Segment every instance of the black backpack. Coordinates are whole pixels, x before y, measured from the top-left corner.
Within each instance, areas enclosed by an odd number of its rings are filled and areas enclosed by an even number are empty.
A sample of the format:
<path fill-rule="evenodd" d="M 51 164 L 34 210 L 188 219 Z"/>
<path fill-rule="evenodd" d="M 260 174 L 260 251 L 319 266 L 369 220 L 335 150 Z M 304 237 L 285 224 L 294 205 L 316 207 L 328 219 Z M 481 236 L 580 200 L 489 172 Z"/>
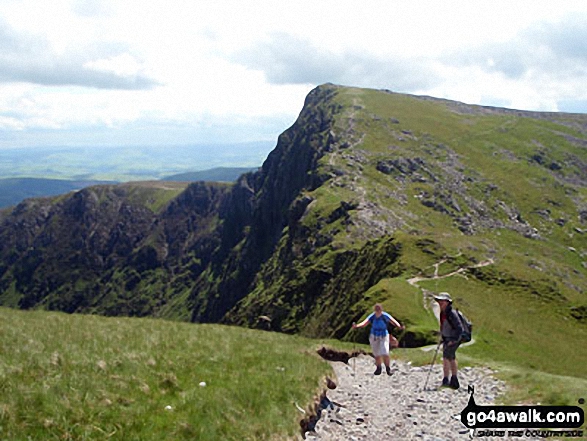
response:
<path fill-rule="evenodd" d="M 460 311 L 456 309 L 457 316 L 458 316 L 461 323 L 461 325 L 463 329 L 463 333 L 461 337 L 461 341 L 466 342 L 467 342 L 471 341 L 472 337 L 472 328 L 473 326 L 470 320 L 468 320 L 466 316 Z"/>

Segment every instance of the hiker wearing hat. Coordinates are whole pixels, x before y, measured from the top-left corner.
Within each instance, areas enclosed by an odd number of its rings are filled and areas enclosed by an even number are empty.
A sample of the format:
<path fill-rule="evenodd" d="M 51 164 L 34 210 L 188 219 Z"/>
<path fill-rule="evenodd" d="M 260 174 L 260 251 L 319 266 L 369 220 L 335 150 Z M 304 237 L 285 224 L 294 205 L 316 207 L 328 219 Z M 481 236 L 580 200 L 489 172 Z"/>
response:
<path fill-rule="evenodd" d="M 369 315 L 365 320 L 358 324 L 353 323 L 352 329 L 361 328 L 371 324 L 371 329 L 369 339 L 372 351 L 375 358 L 376 369 L 374 375 L 380 375 L 382 371 L 381 362 L 383 361 L 385 365 L 387 374 L 391 376 L 392 374 L 390 365 L 389 344 L 390 341 L 387 326 L 389 322 L 394 326 L 404 330 L 404 327 L 394 318 L 389 313 L 384 312 L 381 304 L 374 305 L 374 312 Z"/>
<path fill-rule="evenodd" d="M 440 306 L 440 329 L 443 346 L 443 375 L 442 386 L 457 389 L 460 387 L 457 375 L 458 371 L 458 364 L 456 358 L 456 352 L 460 344 L 463 333 L 463 327 L 457 313 L 452 307 L 452 297 L 446 292 L 441 292 L 433 297 Z"/>

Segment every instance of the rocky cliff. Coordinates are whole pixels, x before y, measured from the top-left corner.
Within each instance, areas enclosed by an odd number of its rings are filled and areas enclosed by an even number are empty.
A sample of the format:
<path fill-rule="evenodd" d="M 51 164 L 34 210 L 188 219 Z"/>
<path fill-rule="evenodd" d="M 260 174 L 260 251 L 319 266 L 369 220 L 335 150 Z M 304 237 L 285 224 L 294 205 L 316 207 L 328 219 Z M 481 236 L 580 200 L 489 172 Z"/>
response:
<path fill-rule="evenodd" d="M 407 339 L 414 344 L 431 339 L 435 325 L 421 291 L 405 281 L 420 274 L 425 289 L 449 289 L 465 304 L 482 314 L 489 308 L 477 295 L 513 297 L 521 309 L 534 302 L 581 328 L 585 323 L 587 273 L 587 115 L 537 113 L 478 107 L 425 97 L 415 97 L 388 92 L 323 85 L 310 92 L 296 122 L 279 137 L 276 147 L 258 172 L 244 174 L 235 184 L 195 183 L 185 187 L 167 182 L 94 187 L 55 198 L 31 199 L 0 213 L 0 304 L 22 308 L 42 308 L 113 315 L 149 315 L 201 322 L 222 322 L 318 336 L 346 337 L 350 322 L 359 319 L 379 300 L 413 329 Z M 457 270 L 460 278 L 440 278 Z M 490 258 L 492 266 L 476 265 Z"/>

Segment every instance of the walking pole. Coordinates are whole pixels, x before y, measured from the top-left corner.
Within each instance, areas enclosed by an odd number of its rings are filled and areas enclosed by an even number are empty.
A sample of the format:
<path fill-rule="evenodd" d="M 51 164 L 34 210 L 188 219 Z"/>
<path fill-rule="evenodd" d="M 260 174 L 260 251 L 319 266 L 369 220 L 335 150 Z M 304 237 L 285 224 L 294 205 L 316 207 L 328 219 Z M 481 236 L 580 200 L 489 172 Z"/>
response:
<path fill-rule="evenodd" d="M 398 343 L 398 349 L 401 346 L 401 342 L 404 337 L 405 336 L 407 332 L 407 327 L 406 329 L 405 325 L 402 331 L 397 339 Z"/>
<path fill-rule="evenodd" d="M 354 379 L 356 374 L 355 370 L 356 360 L 356 343 L 355 336 L 353 336 L 353 351 L 352 355 L 353 363 L 353 379 Z M 354 323 L 353 321 L 353 326 L 356 325 L 355 321 Z"/>
<path fill-rule="evenodd" d="M 435 352 L 432 362 L 430 366 L 425 384 L 423 390 L 425 391 L 427 386 L 430 375 L 431 372 L 435 362 L 437 355 L 439 351 L 440 346 L 442 342 L 442 339 L 440 339 Z"/>

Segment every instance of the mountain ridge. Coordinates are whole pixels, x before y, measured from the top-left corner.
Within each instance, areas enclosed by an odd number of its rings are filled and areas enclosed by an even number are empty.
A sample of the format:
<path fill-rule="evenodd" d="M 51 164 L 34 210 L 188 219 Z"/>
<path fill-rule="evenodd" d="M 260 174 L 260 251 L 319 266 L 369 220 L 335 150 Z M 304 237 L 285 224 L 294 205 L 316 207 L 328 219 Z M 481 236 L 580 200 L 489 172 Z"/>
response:
<path fill-rule="evenodd" d="M 534 347 L 540 321 L 553 319 L 561 329 L 545 352 L 558 355 L 564 347 L 554 343 L 571 337 L 584 342 L 587 280 L 587 156 L 585 152 L 587 116 L 563 114 L 539 118 L 530 117 L 528 112 L 454 112 L 453 107 L 472 106 L 393 93 L 326 84 L 311 91 L 295 123 L 283 133 L 260 170 L 242 175 L 235 184 L 192 183 L 184 190 L 132 185 L 90 188 L 69 196 L 29 201 L 0 214 L 0 304 L 24 308 L 36 307 L 113 315 L 149 315 L 201 322 L 219 322 L 266 328 L 260 317 L 269 317 L 272 330 L 324 337 L 357 338 L 348 327 L 379 300 L 410 327 L 406 340 L 411 346 L 433 341 L 436 323 L 423 304 L 423 292 L 407 283 L 408 278 L 429 273 L 440 260 L 447 273 L 466 267 L 461 276 L 422 283 L 424 290 L 450 290 L 485 334 L 473 351 L 485 351 L 511 331 L 525 338 L 516 346 L 527 362 L 553 369 L 526 349 Z M 511 308 L 493 320 L 490 300 Z M 513 311 L 532 311 L 516 322 Z M 496 263 L 478 269 L 475 265 L 490 258 Z M 502 357 L 521 357 L 507 347 Z M 519 329 L 524 322 L 531 332 Z"/>
<path fill-rule="evenodd" d="M 122 182 L 112 181 L 57 179 L 20 177 L 18 178 L 0 178 L 0 208 L 14 206 L 28 198 L 54 196 L 92 186 L 101 185 L 117 184 Z M 161 178 L 162 181 L 192 182 L 197 181 L 220 182 L 235 182 L 241 174 L 256 170 L 254 168 L 236 167 L 218 167 L 210 169 L 171 175 Z"/>

